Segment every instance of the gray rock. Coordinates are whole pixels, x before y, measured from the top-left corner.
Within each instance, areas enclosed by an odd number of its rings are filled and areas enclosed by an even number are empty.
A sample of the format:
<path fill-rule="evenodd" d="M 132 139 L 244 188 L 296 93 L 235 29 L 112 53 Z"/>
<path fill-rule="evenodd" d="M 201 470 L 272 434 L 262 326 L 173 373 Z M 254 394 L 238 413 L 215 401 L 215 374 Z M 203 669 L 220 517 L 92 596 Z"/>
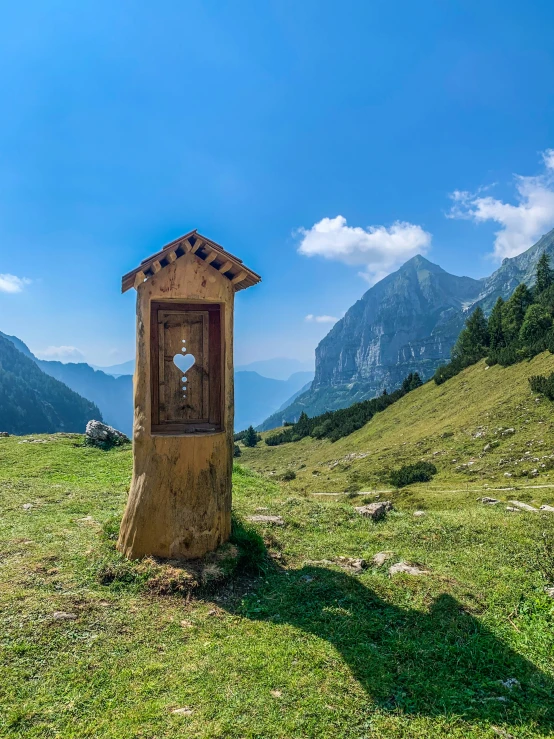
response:
<path fill-rule="evenodd" d="M 508 435 L 512 435 L 516 433 L 516 430 L 513 428 L 507 428 L 502 431 L 502 435 L 504 436 Z"/>
<path fill-rule="evenodd" d="M 540 510 L 546 512 L 553 512 L 554 514 L 554 507 L 549 505 L 548 505 L 545 504 L 540 506 Z"/>
<path fill-rule="evenodd" d="M 30 503 L 25 503 L 27 504 L 23 504 L 22 508 L 25 510 L 28 510 L 32 508 L 34 506 Z"/>
<path fill-rule="evenodd" d="M 518 508 L 511 506 L 507 506 L 506 509 L 506 511 L 511 512 L 520 512 L 522 511 Z"/>
<path fill-rule="evenodd" d="M 123 433 L 106 424 L 96 420 L 92 420 L 87 423 L 85 434 L 85 443 L 90 446 L 96 446 L 102 448 L 124 444 L 130 442 L 129 438 Z"/>
<path fill-rule="evenodd" d="M 388 560 L 394 556 L 394 553 L 391 551 L 382 551 L 375 554 L 372 558 L 372 564 L 375 566 L 381 566 Z"/>
<path fill-rule="evenodd" d="M 253 515 L 247 517 L 247 521 L 254 523 L 263 523 L 281 526 L 285 525 L 285 521 L 281 516 L 275 515 Z"/>
<path fill-rule="evenodd" d="M 546 594 L 551 598 L 554 599 L 554 587 L 547 587 L 544 589 Z"/>
<path fill-rule="evenodd" d="M 510 501 L 509 501 L 512 505 L 525 511 L 534 512 L 539 512 L 537 508 L 522 502 L 516 500 L 512 500 Z"/>
<path fill-rule="evenodd" d="M 10 436 L 11 435 L 7 432 L 0 432 L 0 438 L 6 438 Z"/>
<path fill-rule="evenodd" d="M 491 505 L 495 505 L 499 503 L 500 501 L 491 497 L 484 496 L 477 499 L 480 503 Z"/>
<path fill-rule="evenodd" d="M 430 574 L 430 572 L 416 565 L 401 561 L 399 563 L 392 565 L 389 569 L 389 573 L 391 576 L 400 573 L 408 574 L 414 576 L 419 576 L 426 575 Z"/>
<path fill-rule="evenodd" d="M 415 510 L 413 514 L 414 517 L 422 517 L 426 515 L 426 512 L 422 510 Z"/>
<path fill-rule="evenodd" d="M 68 612 L 59 611 L 55 611 L 52 615 L 53 620 L 75 620 L 78 618 L 77 614 Z"/>
<path fill-rule="evenodd" d="M 359 574 L 364 571 L 367 567 L 367 563 L 364 559 L 360 558 L 352 558 L 341 556 L 336 559 L 336 563 L 342 568 L 346 570 L 355 574 Z"/>
<path fill-rule="evenodd" d="M 362 506 L 355 507 L 355 511 L 364 517 L 368 517 L 375 521 L 382 519 L 388 511 L 392 510 L 393 506 L 390 501 L 383 501 L 381 502 L 372 503 Z"/>

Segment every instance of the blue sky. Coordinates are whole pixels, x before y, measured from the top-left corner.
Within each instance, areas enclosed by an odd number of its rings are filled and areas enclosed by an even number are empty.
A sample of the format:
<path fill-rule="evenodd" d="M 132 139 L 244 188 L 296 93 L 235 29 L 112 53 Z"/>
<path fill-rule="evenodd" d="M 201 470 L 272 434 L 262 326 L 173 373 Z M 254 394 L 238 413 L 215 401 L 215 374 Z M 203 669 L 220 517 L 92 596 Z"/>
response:
<path fill-rule="evenodd" d="M 202 2 L 87 1 L 75 2 L 30 2 L 3 4 L 0 27 L 0 274 L 0 330 L 17 335 L 44 357 L 84 358 L 95 364 L 113 364 L 130 358 L 134 351 L 134 293 L 120 295 L 120 276 L 172 238 L 194 228 L 222 244 L 264 277 L 261 285 L 237 294 L 236 363 L 282 355 L 306 360 L 333 323 L 373 282 L 419 251 L 451 272 L 479 277 L 492 272 L 503 256 L 517 254 L 554 225 L 554 6 L 551 2 L 471 1 L 206 0 Z"/>

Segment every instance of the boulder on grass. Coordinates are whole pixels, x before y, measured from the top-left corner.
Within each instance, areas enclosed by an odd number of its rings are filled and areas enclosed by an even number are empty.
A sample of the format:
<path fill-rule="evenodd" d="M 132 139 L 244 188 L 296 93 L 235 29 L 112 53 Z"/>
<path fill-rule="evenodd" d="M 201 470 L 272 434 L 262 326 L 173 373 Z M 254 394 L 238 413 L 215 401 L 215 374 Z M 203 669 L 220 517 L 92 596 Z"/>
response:
<path fill-rule="evenodd" d="M 355 507 L 356 512 L 365 517 L 369 517 L 374 521 L 378 521 L 384 517 L 388 511 L 392 510 L 393 506 L 391 501 L 383 501 L 381 502 L 372 503 L 362 506 Z"/>
<path fill-rule="evenodd" d="M 130 443 L 129 438 L 123 433 L 106 424 L 96 420 L 92 420 L 87 423 L 85 434 L 85 444 L 103 449 L 107 449 L 112 447 Z"/>
<path fill-rule="evenodd" d="M 430 574 L 429 570 L 424 569 L 418 565 L 410 563 L 403 561 L 393 565 L 389 568 L 389 572 L 390 576 L 401 573 L 416 576 L 428 575 Z"/>
<path fill-rule="evenodd" d="M 524 511 L 535 512 L 540 512 L 537 508 L 523 502 L 515 500 L 509 500 L 510 504 Z"/>
<path fill-rule="evenodd" d="M 247 521 L 254 523 L 268 524 L 272 525 L 283 526 L 285 525 L 285 521 L 281 516 L 277 515 L 252 515 L 247 517 Z"/>

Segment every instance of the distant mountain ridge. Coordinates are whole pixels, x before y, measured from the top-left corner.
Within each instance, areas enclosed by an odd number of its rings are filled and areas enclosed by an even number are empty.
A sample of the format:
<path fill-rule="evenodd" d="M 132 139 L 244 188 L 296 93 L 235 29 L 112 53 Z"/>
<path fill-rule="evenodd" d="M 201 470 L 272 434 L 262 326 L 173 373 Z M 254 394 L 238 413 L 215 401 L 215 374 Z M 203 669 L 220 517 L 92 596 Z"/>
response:
<path fill-rule="evenodd" d="M 335 325 L 316 348 L 316 369 L 314 381 L 310 389 L 296 398 L 288 408 L 266 419 L 259 427 L 264 430 L 281 425 L 283 420 L 294 421 L 303 410 L 310 416 L 349 405 L 374 396 L 386 389 L 397 388 L 408 373 L 416 371 L 426 380 L 433 374 L 438 365 L 448 360 L 453 345 L 471 308 L 479 303 L 488 314 L 499 295 L 506 299 L 520 282 L 532 285 L 537 260 L 545 250 L 554 261 L 554 228 L 529 249 L 516 257 L 505 259 L 500 267 L 487 278 L 477 279 L 452 275 L 418 254 L 368 290 Z"/>
<path fill-rule="evenodd" d="M 132 436 L 133 408 L 133 377 L 129 375 L 119 375 L 116 370 L 134 367 L 134 360 L 104 369 L 114 371 L 113 375 L 84 363 L 65 363 L 37 359 L 21 339 L 0 332 L 0 336 L 8 340 L 24 355 L 35 363 L 42 371 L 63 383 L 69 388 L 98 406 L 106 422 L 127 434 Z M 235 371 L 235 430 L 241 430 L 251 425 L 257 425 L 281 406 L 288 405 L 299 391 L 313 380 L 313 371 L 293 373 L 284 380 L 265 377 L 254 371 Z M 303 366 L 298 360 L 267 360 L 267 366 L 288 363 L 288 366 Z"/>
<path fill-rule="evenodd" d="M 115 377 L 118 377 L 122 375 L 134 375 L 135 361 L 136 360 L 132 359 L 125 362 L 119 364 L 103 367 L 102 366 L 90 365 L 94 370 L 103 372 L 104 374 L 111 375 Z"/>
<path fill-rule="evenodd" d="M 0 332 L 0 336 L 10 341 L 20 352 L 33 361 L 44 372 L 48 375 L 63 383 L 74 392 L 93 403 L 99 408 L 105 422 L 128 434 L 132 433 L 133 404 L 132 393 L 132 377 L 127 375 L 115 377 L 94 369 L 86 363 L 62 363 L 58 361 L 40 360 L 32 353 L 25 343 L 15 336 L 9 336 Z"/>
<path fill-rule="evenodd" d="M 313 372 L 298 372 L 293 374 L 286 380 L 281 380 L 265 377 L 256 372 L 246 371 L 236 371 L 235 376 L 235 427 L 237 431 L 245 429 L 250 425 L 256 426 L 283 404 L 288 403 L 299 390 L 307 385 L 313 378 Z"/>
<path fill-rule="evenodd" d="M 95 404 L 77 394 L 65 385 L 42 371 L 28 354 L 20 350 L 11 339 L 2 334 L 0 338 L 0 431 L 17 434 L 68 432 L 84 433 L 87 422 L 92 419 L 102 420 L 101 412 Z"/>
<path fill-rule="evenodd" d="M 235 372 L 256 372 L 260 375 L 267 378 L 288 381 L 292 375 L 301 372 L 309 372 L 313 374 L 314 370 L 314 361 L 301 361 L 297 359 L 286 357 L 278 357 L 264 360 L 255 361 L 245 365 L 235 365 Z"/>

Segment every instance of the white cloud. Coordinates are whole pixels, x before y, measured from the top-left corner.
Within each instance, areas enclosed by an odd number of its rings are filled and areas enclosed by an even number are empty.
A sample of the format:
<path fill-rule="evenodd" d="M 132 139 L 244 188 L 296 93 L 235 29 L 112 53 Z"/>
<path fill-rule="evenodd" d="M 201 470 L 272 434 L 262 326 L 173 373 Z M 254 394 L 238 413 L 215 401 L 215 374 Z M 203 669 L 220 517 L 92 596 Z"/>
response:
<path fill-rule="evenodd" d="M 9 274 L 0 274 L 0 292 L 11 293 L 20 293 L 26 285 L 30 284 L 30 280 L 26 278 L 22 278 Z"/>
<path fill-rule="evenodd" d="M 305 321 L 309 322 L 322 323 L 336 323 L 339 319 L 336 317 L 328 315 L 317 315 L 309 314 L 305 317 Z"/>
<path fill-rule="evenodd" d="M 39 359 L 60 361 L 65 363 L 72 362 L 85 362 L 85 356 L 79 349 L 73 346 L 50 346 L 45 349 L 35 352 L 35 354 Z"/>
<path fill-rule="evenodd" d="M 420 226 L 406 222 L 397 221 L 390 226 L 349 227 L 344 217 L 340 215 L 334 218 L 324 218 L 309 229 L 299 229 L 302 239 L 298 249 L 299 253 L 309 257 L 318 256 L 356 266 L 363 266 L 364 270 L 360 274 L 371 283 L 378 281 L 417 253 L 424 253 L 429 249 L 431 242 L 431 235 Z"/>
<path fill-rule="evenodd" d="M 542 154 L 543 161 L 545 166 L 548 170 L 554 170 L 554 149 L 546 149 Z"/>
<path fill-rule="evenodd" d="M 498 223 L 501 227 L 496 233 L 493 256 L 498 259 L 516 256 L 530 247 L 546 232 L 554 227 L 554 149 L 547 149 L 542 155 L 545 173 L 535 176 L 527 176 L 515 175 L 516 204 L 506 203 L 491 196 L 481 196 L 479 192 L 456 191 L 450 195 L 454 203 L 448 217 L 471 220 L 479 223 L 490 221 Z"/>

